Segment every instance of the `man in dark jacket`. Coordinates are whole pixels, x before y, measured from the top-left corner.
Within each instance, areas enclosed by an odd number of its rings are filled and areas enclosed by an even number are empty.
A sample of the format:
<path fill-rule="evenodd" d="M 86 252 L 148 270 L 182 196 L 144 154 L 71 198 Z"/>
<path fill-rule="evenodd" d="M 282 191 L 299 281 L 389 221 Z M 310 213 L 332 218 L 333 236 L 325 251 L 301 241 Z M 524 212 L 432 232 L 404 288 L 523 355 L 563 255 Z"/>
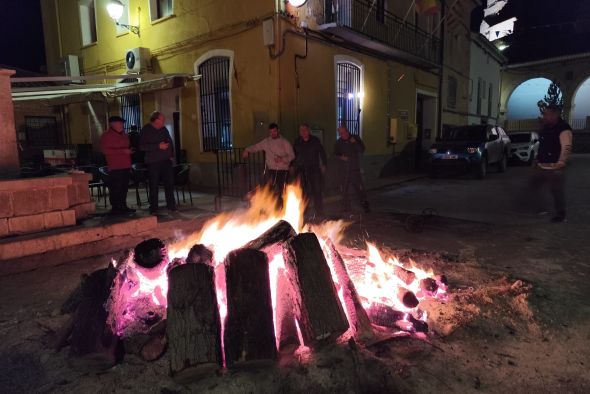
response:
<path fill-rule="evenodd" d="M 316 215 L 323 215 L 322 186 L 321 178 L 326 169 L 327 159 L 326 153 L 319 139 L 311 134 L 310 126 L 306 124 L 302 124 L 299 128 L 299 133 L 300 137 L 295 141 L 294 145 L 295 159 L 294 163 L 297 175 L 299 177 L 306 199 L 314 201 L 314 208 Z"/>
<path fill-rule="evenodd" d="M 119 116 L 111 116 L 108 121 L 110 126 L 102 135 L 100 140 L 101 150 L 105 157 L 108 169 L 108 177 L 107 186 L 109 190 L 109 198 L 112 209 L 111 214 L 116 215 L 135 212 L 135 210 L 127 207 L 126 201 L 130 176 L 131 160 L 132 149 L 130 149 L 130 144 L 128 136 L 124 133 L 124 124 L 125 120 Z"/>
<path fill-rule="evenodd" d="M 343 207 L 345 212 L 350 210 L 350 203 L 349 196 L 351 188 L 355 190 L 361 205 L 367 214 L 370 210 L 366 193 L 362 179 L 360 160 L 361 155 L 364 151 L 365 147 L 360 137 L 351 135 L 346 126 L 342 126 L 338 128 L 340 138 L 336 141 L 334 151 L 335 156 L 339 159 L 339 167 L 340 184 L 343 200 Z"/>
<path fill-rule="evenodd" d="M 543 126 L 539 133 L 539 149 L 537 157 L 538 162 L 530 181 L 529 187 L 534 194 L 533 198 L 537 198 L 539 189 L 547 185 L 553 197 L 555 210 L 555 215 L 551 220 L 557 223 L 565 221 L 566 217 L 565 188 L 565 170 L 568 159 L 572 149 L 572 142 L 573 136 L 570 125 L 565 122 L 561 117 L 561 107 L 554 105 L 549 105 L 544 109 L 542 121 Z"/>
<path fill-rule="evenodd" d="M 164 126 L 165 118 L 163 114 L 156 111 L 151 114 L 149 123 L 142 128 L 140 134 L 140 149 L 145 153 L 144 160 L 148 169 L 149 187 L 149 206 L 150 213 L 155 214 L 158 210 L 158 199 L 159 185 L 160 181 L 164 184 L 167 207 L 169 211 L 177 211 L 176 204 L 174 197 L 174 178 L 172 162 L 173 160 L 173 143 L 168 131 Z"/>

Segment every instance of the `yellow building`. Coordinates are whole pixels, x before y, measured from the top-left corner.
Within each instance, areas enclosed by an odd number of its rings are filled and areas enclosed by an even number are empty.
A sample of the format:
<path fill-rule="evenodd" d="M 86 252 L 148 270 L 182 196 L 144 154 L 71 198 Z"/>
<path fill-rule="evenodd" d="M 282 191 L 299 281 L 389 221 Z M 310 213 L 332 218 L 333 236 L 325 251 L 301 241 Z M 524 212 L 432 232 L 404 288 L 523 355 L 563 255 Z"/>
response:
<path fill-rule="evenodd" d="M 120 0 L 124 7 L 118 26 L 106 10 L 110 0 L 42 0 L 43 18 L 49 75 L 61 75 L 64 63 L 74 69 L 78 65 L 82 75 L 88 78 L 83 85 L 77 85 L 76 94 L 44 100 L 46 104 L 68 104 L 63 113 L 67 143 L 96 145 L 108 115 L 121 114 L 141 128 L 153 110 L 163 111 L 176 146 L 186 153 L 186 160 L 192 164 L 192 184 L 214 186 L 217 179 L 215 150 L 244 147 L 266 136 L 268 123 L 277 121 L 286 139 L 295 140 L 299 123 L 309 123 L 330 154 L 337 135 L 336 130 L 338 123 L 346 123 L 351 131 L 360 135 L 367 146 L 363 165 L 368 183 L 380 176 L 413 169 L 438 133 L 440 121 L 441 56 L 440 29 L 440 12 L 418 14 L 413 1 L 321 0 L 294 1 L 274 0 Z M 129 62 L 130 52 L 134 54 L 135 62 Z M 122 25 L 133 25 L 132 31 Z"/>

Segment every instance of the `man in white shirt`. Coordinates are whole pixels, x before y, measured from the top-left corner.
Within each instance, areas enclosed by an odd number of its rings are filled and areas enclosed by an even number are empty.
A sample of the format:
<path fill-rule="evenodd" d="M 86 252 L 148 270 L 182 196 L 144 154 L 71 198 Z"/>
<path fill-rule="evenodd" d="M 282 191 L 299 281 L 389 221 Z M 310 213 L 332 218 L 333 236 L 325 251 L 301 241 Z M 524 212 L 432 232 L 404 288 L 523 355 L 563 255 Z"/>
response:
<path fill-rule="evenodd" d="M 292 145 L 284 138 L 280 134 L 278 125 L 272 122 L 269 126 L 269 136 L 257 143 L 246 148 L 243 153 L 243 158 L 248 158 L 249 153 L 261 151 L 265 152 L 265 183 L 270 186 L 277 198 L 280 207 L 282 204 L 282 196 L 286 181 L 288 176 L 289 166 L 291 162 L 295 157 Z"/>

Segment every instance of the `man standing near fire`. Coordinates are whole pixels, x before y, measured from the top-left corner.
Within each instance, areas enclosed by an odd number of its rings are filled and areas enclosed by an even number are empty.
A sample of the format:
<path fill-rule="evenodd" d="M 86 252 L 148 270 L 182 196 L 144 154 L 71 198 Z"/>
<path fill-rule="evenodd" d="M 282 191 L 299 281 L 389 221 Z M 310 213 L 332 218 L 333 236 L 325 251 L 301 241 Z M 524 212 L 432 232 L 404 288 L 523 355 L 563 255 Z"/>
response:
<path fill-rule="evenodd" d="M 313 200 L 315 213 L 317 215 L 323 215 L 322 186 L 322 175 L 325 171 L 327 163 L 327 158 L 326 153 L 319 139 L 311 134 L 310 126 L 304 123 L 299 126 L 299 136 L 294 144 L 295 160 L 294 162 L 297 174 L 300 180 L 306 199 Z"/>
<path fill-rule="evenodd" d="M 107 186 L 109 190 L 109 199 L 112 207 L 111 214 L 116 215 L 131 213 L 136 211 L 128 207 L 126 201 L 130 177 L 131 161 L 131 156 L 133 152 L 130 146 L 129 138 L 125 132 L 124 127 L 125 119 L 119 116 L 112 116 L 108 119 L 109 127 L 102 135 L 100 141 L 101 150 L 106 159 L 108 170 L 108 177 Z"/>
<path fill-rule="evenodd" d="M 243 158 L 248 158 L 250 152 L 265 151 L 265 183 L 270 186 L 277 199 L 278 206 L 282 206 L 282 195 L 287 180 L 289 167 L 290 163 L 295 157 L 291 144 L 284 138 L 280 135 L 279 126 L 275 123 L 271 123 L 268 128 L 269 132 L 269 136 L 257 143 L 246 148 L 243 153 Z"/>
<path fill-rule="evenodd" d="M 339 138 L 335 143 L 334 152 L 335 156 L 339 159 L 340 175 L 340 186 L 343 199 L 343 209 L 345 213 L 351 210 L 349 195 L 351 188 L 355 190 L 360 203 L 365 213 L 369 213 L 370 209 L 366 193 L 362 179 L 360 160 L 361 155 L 364 151 L 365 147 L 360 137 L 350 134 L 346 126 L 342 125 L 338 128 Z"/>
<path fill-rule="evenodd" d="M 555 214 L 550 221 L 557 223 L 564 222 L 566 218 L 565 183 L 565 172 L 567 162 L 571 153 L 573 136 L 570 125 L 561 118 L 561 107 L 550 103 L 543 111 L 542 122 L 542 127 L 539 133 L 539 147 L 537 159 L 537 164 L 533 171 L 529 184 L 530 191 L 534 193 L 532 198 L 537 198 L 539 190 L 544 187 L 548 187 L 553 197 Z"/>

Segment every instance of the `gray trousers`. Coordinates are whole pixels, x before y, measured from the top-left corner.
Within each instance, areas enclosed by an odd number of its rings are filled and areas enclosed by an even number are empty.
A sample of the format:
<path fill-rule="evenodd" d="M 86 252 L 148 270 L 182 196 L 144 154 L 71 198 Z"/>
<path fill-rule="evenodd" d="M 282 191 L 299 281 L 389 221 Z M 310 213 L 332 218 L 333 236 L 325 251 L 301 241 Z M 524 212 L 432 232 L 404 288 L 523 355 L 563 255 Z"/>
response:
<path fill-rule="evenodd" d="M 528 183 L 528 190 L 533 199 L 536 196 L 546 188 L 549 190 L 553 198 L 555 213 L 560 216 L 565 216 L 566 212 L 565 185 L 565 174 L 564 170 L 551 170 L 535 169 Z"/>

